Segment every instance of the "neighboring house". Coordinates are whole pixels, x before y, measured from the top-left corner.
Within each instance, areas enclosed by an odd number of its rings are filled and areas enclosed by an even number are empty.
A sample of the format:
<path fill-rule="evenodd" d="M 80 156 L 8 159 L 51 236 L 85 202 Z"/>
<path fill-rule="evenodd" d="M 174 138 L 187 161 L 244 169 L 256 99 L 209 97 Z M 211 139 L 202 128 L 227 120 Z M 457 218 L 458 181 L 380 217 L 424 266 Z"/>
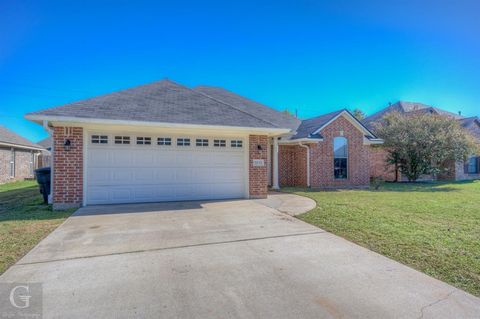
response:
<path fill-rule="evenodd" d="M 53 204 L 55 208 L 97 204 L 233 198 L 266 198 L 269 184 L 274 188 L 281 186 L 343 187 L 364 187 L 369 185 L 369 150 L 371 145 L 382 142 L 347 111 L 343 110 L 303 121 L 221 88 L 205 86 L 190 88 L 168 80 L 156 82 L 41 111 L 27 114 L 26 118 L 42 125 L 52 133 Z"/>
<path fill-rule="evenodd" d="M 0 125 L 0 183 L 4 183 L 13 181 L 22 180 L 34 177 L 34 171 L 38 166 L 38 156 L 44 148 L 31 142 L 8 129 Z"/>
<path fill-rule="evenodd" d="M 366 127 L 373 131 L 376 123 L 380 123 L 383 117 L 389 113 L 393 112 L 397 112 L 408 115 L 413 116 L 417 114 L 433 114 L 449 116 L 459 121 L 459 123 L 477 142 L 480 146 L 480 122 L 478 117 L 472 117 L 466 118 L 458 114 L 450 112 L 431 106 L 422 103 L 399 101 L 366 118 L 362 121 Z M 448 164 L 448 172 L 438 176 L 439 179 L 451 179 L 460 180 L 480 178 L 480 155 L 476 154 L 472 154 L 465 163 L 461 161 L 454 163 Z M 370 171 L 371 177 L 381 177 L 386 180 L 392 181 L 397 179 L 394 167 L 386 163 L 387 153 L 382 146 L 373 148 L 370 153 Z M 434 177 L 426 174 L 422 179 L 431 179 Z M 403 179 L 399 175 L 398 179 Z"/>
<path fill-rule="evenodd" d="M 51 155 L 52 145 L 53 141 L 51 136 L 48 137 L 38 142 L 37 144 L 45 148 L 45 151 L 42 151 L 38 158 L 38 166 L 41 167 L 50 167 L 51 165 Z"/>

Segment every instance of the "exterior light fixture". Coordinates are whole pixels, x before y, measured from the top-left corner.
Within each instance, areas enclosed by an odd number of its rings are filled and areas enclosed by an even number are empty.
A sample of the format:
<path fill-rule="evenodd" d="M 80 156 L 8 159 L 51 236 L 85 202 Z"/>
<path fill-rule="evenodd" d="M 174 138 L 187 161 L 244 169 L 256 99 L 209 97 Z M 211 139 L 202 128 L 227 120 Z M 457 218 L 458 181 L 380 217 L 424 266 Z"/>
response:
<path fill-rule="evenodd" d="M 64 142 L 64 149 L 65 151 L 69 151 L 71 147 L 71 141 L 68 139 L 67 138 Z"/>
<path fill-rule="evenodd" d="M 257 146 L 257 150 L 260 151 L 262 151 L 263 150 L 262 145 L 258 144 Z"/>

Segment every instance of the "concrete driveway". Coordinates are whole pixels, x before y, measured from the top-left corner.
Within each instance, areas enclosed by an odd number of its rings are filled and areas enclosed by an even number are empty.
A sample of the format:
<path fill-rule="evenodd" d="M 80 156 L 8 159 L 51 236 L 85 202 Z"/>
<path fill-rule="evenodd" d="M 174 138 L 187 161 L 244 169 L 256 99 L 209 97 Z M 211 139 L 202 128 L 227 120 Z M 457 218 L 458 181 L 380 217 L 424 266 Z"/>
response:
<path fill-rule="evenodd" d="M 480 311 L 480 300 L 464 292 L 276 210 L 302 206 L 309 208 L 313 203 L 296 198 L 297 205 L 289 204 L 289 199 L 278 193 L 265 201 L 242 200 L 234 201 L 92 206 L 81 209 L 0 277 L 0 282 L 43 282 L 43 305 L 45 318 L 306 318 L 478 318 Z"/>

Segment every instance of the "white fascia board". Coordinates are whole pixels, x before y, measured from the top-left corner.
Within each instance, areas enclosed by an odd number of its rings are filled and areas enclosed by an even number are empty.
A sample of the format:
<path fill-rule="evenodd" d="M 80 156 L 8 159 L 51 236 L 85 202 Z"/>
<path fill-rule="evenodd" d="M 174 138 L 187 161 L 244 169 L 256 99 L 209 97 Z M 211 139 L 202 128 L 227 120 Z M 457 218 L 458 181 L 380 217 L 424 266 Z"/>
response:
<path fill-rule="evenodd" d="M 73 117 L 55 116 L 33 115 L 25 115 L 26 119 L 42 124 L 44 120 L 56 125 L 77 125 L 81 127 L 87 126 L 104 125 L 139 127 L 154 128 L 179 129 L 189 129 L 193 130 L 198 129 L 200 130 L 219 131 L 240 132 L 252 134 L 263 134 L 271 136 L 275 136 L 290 133 L 291 129 L 273 128 L 239 127 L 233 126 L 209 125 L 189 124 L 154 122 L 120 120 L 99 119 L 81 118 Z"/>
<path fill-rule="evenodd" d="M 321 130 L 333 122 L 338 118 L 341 116 L 345 116 L 346 115 L 347 120 L 349 120 L 353 125 L 366 134 L 374 136 L 376 136 L 371 132 L 362 124 L 348 112 L 344 110 L 331 119 L 326 123 L 316 130 L 312 135 L 318 134 Z"/>
<path fill-rule="evenodd" d="M 369 138 L 364 137 L 364 145 L 379 145 L 384 144 L 384 140 L 379 138 L 371 139 L 367 139 Z"/>
<path fill-rule="evenodd" d="M 279 140 L 278 143 L 281 144 L 291 144 L 308 143 L 313 143 L 322 142 L 323 140 L 323 138 L 319 139 L 319 138 L 314 139 L 306 138 L 300 138 L 302 139 L 288 140 Z"/>
<path fill-rule="evenodd" d="M 5 142 L 0 142 L 0 146 L 10 147 L 22 149 L 32 150 L 43 151 L 47 151 L 46 149 L 38 147 L 29 146 L 18 144 L 11 143 Z"/>

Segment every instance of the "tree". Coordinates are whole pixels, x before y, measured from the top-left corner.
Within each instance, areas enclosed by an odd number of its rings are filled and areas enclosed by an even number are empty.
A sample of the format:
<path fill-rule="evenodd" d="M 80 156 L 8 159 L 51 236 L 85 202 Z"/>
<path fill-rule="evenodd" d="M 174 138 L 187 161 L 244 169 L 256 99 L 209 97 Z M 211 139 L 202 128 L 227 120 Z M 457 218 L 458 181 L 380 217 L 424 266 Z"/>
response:
<path fill-rule="evenodd" d="M 364 117 L 366 117 L 364 112 L 360 109 L 359 108 L 355 108 L 352 112 L 352 113 L 354 116 L 356 118 L 361 121 L 362 120 L 366 118 Z"/>
<path fill-rule="evenodd" d="M 415 181 L 423 174 L 438 174 L 446 171 L 447 162 L 465 160 L 467 156 L 475 152 L 476 146 L 472 138 L 465 130 L 461 128 L 457 121 L 451 117 L 431 114 L 425 114 L 410 116 L 394 112 L 386 115 L 380 123 L 377 123 L 375 128 L 377 135 L 384 139 L 384 146 L 388 153 L 387 160 L 389 164 L 395 165 L 401 173 L 405 175 L 409 181 Z"/>

